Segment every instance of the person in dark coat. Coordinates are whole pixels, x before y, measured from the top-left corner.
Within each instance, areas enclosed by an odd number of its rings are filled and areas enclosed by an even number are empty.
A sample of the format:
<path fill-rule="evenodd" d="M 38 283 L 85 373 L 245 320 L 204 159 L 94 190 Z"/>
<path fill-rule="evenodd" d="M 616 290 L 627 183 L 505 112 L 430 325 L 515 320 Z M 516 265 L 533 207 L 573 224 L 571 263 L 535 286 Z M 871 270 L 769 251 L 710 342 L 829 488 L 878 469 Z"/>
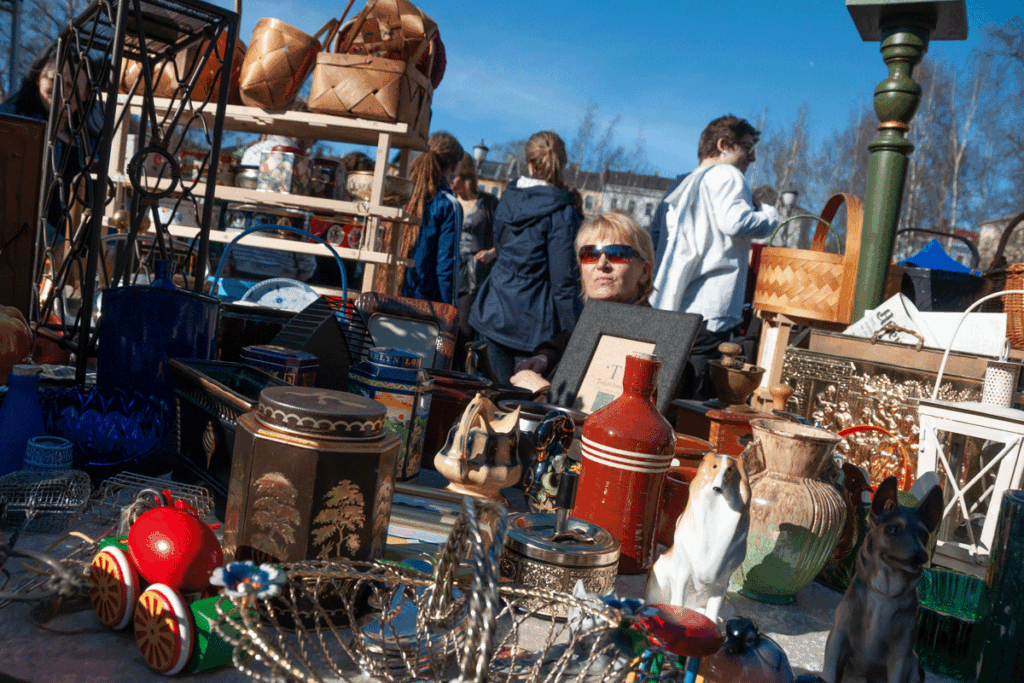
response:
<path fill-rule="evenodd" d="M 449 304 L 453 306 L 457 305 L 458 283 L 458 249 L 462 224 L 462 209 L 449 187 L 457 171 L 465 151 L 455 137 L 445 132 L 438 132 L 431 135 L 428 141 L 428 150 L 414 159 L 410 167 L 410 178 L 414 183 L 414 191 L 405 211 L 422 217 L 412 255 L 415 265 L 406 272 L 402 293 L 406 297 Z"/>
<path fill-rule="evenodd" d="M 573 247 L 580 220 L 573 195 L 564 186 L 562 176 L 566 155 L 563 140 L 554 132 L 544 131 L 531 136 L 526 146 L 529 176 L 520 178 L 506 187 L 495 213 L 494 228 L 497 258 L 471 309 L 470 324 L 487 343 L 489 361 L 499 384 L 508 384 L 515 365 L 532 354 L 538 344 L 574 327 L 582 307 L 579 295 L 579 272 Z"/>

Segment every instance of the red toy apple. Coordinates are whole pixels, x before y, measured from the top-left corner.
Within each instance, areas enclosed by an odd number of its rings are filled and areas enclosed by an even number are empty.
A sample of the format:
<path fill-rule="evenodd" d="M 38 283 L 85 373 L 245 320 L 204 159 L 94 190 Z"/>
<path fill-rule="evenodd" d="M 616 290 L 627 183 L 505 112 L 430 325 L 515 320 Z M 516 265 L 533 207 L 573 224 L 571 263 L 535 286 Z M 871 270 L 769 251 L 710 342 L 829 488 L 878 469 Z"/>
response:
<path fill-rule="evenodd" d="M 166 505 L 149 510 L 141 515 L 131 527 L 128 537 L 128 549 L 131 560 L 143 578 L 150 583 L 163 583 L 185 593 L 202 591 L 209 587 L 209 578 L 214 569 L 223 565 L 223 554 L 220 544 L 210 527 L 203 523 L 194 509 L 182 500 L 172 500 L 169 492 L 165 491 Z"/>

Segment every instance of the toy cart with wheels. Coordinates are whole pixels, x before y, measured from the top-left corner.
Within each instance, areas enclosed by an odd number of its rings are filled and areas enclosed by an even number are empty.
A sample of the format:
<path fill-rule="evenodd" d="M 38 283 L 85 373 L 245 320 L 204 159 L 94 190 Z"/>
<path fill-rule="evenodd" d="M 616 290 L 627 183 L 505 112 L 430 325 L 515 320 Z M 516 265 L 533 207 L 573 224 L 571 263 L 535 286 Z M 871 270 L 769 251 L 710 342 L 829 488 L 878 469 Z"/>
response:
<path fill-rule="evenodd" d="M 224 599 L 210 583 L 212 574 L 223 564 L 223 554 L 219 542 L 210 527 L 201 520 L 197 511 L 181 499 L 175 500 L 168 490 L 162 493 L 146 488 L 141 494 L 155 497 L 157 506 L 144 512 L 134 521 L 127 537 L 103 539 L 90 567 L 90 600 L 98 620 L 110 628 L 120 631 L 132 623 L 136 642 L 147 665 L 159 674 L 172 675 L 184 671 L 192 673 L 231 663 L 233 649 L 213 632 L 213 623 L 219 616 L 216 606 Z"/>
<path fill-rule="evenodd" d="M 233 649 L 214 632 L 212 624 L 218 617 L 216 604 L 222 601 L 222 611 L 230 611 L 231 602 L 219 595 L 194 594 L 184 595 L 176 589 L 165 584 L 156 583 L 147 585 L 131 562 L 127 548 L 127 536 L 101 540 L 100 549 L 92 560 L 90 576 L 92 586 L 90 597 L 94 612 L 101 623 L 114 630 L 121 630 L 132 624 L 136 643 L 147 665 L 160 674 L 193 673 L 230 664 Z"/>

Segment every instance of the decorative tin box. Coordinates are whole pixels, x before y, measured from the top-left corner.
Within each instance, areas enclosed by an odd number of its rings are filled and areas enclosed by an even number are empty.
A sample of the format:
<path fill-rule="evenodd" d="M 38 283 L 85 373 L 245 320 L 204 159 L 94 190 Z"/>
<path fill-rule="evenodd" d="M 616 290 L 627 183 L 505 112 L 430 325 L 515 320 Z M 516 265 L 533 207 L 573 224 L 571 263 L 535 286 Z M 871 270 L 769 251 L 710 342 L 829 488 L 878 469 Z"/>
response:
<path fill-rule="evenodd" d="M 335 245 L 355 249 L 359 248 L 362 235 L 362 225 L 351 220 L 351 222 L 338 221 L 331 219 L 312 217 L 310 221 L 310 232 Z"/>
<path fill-rule="evenodd" d="M 422 449 L 432 394 L 433 380 L 427 372 L 421 369 L 422 357 L 418 354 L 393 347 L 377 347 L 369 350 L 368 359 L 349 368 L 349 392 L 372 398 L 387 406 L 387 427 L 398 433 L 402 440 L 402 450 L 397 463 L 397 476 L 399 481 L 413 480 L 418 476 L 423 455 Z"/>
<path fill-rule="evenodd" d="M 280 145 L 275 147 L 269 152 L 264 152 L 261 160 L 256 190 L 261 191 L 277 192 L 304 195 L 309 193 L 311 173 L 308 158 L 300 148 Z"/>
<path fill-rule="evenodd" d="M 313 354 L 272 344 L 246 346 L 241 350 L 240 357 L 242 364 L 256 369 L 283 380 L 291 385 L 311 387 L 315 385 L 316 374 L 319 366 L 319 359 Z"/>
<path fill-rule="evenodd" d="M 572 594 L 577 581 L 582 581 L 587 591 L 604 595 L 614 590 L 621 544 L 612 534 L 592 523 L 572 518 L 568 519 L 568 534 L 556 534 L 556 515 L 552 513 L 521 513 L 510 516 L 507 535 L 499 563 L 499 571 L 502 578 L 533 587 Z M 538 600 L 530 607 L 550 616 L 564 618 L 568 616 L 568 606 Z"/>
<path fill-rule="evenodd" d="M 238 417 L 224 531 L 224 554 L 237 560 L 274 563 L 345 558 L 363 561 L 379 558 L 383 554 L 395 485 L 395 463 L 402 445 L 399 436 L 385 427 L 385 406 L 367 398 L 333 390 L 290 386 L 268 388 L 261 393 L 257 410 Z"/>
<path fill-rule="evenodd" d="M 311 161 L 311 172 L 310 195 L 326 199 L 337 200 L 343 199 L 343 182 L 339 182 L 344 178 L 344 173 L 340 167 L 340 163 L 336 160 L 318 157 Z"/>

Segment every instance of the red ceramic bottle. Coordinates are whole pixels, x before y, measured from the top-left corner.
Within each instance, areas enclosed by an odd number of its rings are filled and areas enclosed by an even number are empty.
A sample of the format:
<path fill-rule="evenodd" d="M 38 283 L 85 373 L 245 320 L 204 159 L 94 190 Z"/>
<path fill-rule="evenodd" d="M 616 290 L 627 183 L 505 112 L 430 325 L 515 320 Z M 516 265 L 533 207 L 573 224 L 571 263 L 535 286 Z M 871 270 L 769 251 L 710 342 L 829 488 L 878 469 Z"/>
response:
<path fill-rule="evenodd" d="M 572 516 L 596 524 L 613 534 L 621 543 L 622 549 L 619 562 L 619 573 L 640 574 L 650 567 L 654 560 L 656 524 L 664 482 L 674 454 L 675 436 L 671 425 L 658 411 L 652 401 L 661 364 L 654 355 L 638 354 L 627 355 L 623 380 L 623 393 L 614 401 L 590 415 L 584 424 L 582 440 L 582 467 L 576 503 Z"/>

